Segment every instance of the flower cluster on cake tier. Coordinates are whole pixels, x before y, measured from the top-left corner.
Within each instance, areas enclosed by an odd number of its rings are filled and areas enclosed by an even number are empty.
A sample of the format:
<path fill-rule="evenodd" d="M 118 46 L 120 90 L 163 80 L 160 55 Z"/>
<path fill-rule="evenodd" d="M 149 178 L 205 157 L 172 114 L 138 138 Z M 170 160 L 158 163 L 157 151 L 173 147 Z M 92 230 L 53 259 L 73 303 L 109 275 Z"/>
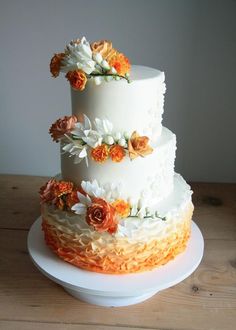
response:
<path fill-rule="evenodd" d="M 49 132 L 53 140 L 60 143 L 61 159 L 61 174 L 50 180 L 40 189 L 42 209 L 42 226 L 47 244 L 62 259 L 78 267 L 97 272 L 116 274 L 145 271 L 164 264 L 180 253 L 185 249 L 190 233 L 190 225 L 193 209 L 191 198 L 192 191 L 182 177 L 174 172 L 174 166 L 176 147 L 176 137 L 171 131 L 162 126 L 162 116 L 164 108 L 165 80 L 164 73 L 148 67 L 131 65 L 127 57 L 115 49 L 110 41 L 102 40 L 90 43 L 84 38 L 71 41 L 66 47 L 64 53 L 54 54 L 50 64 L 51 73 L 55 78 L 60 72 L 64 72 L 71 85 L 72 114 L 58 119 L 51 125 Z"/>

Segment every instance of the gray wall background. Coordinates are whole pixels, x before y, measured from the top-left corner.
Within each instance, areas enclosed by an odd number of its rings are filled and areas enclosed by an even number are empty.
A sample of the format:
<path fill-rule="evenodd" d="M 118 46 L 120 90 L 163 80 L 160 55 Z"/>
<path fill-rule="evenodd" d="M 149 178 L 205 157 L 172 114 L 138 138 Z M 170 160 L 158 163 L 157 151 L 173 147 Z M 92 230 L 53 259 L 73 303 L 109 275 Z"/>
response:
<path fill-rule="evenodd" d="M 70 113 L 70 101 L 69 86 L 64 78 L 51 79 L 48 67 L 52 53 L 63 50 L 65 43 L 74 38 L 84 35 L 91 41 L 98 39 L 111 39 L 116 48 L 120 49 L 136 64 L 141 64 L 165 70 L 167 86 L 164 120 L 164 124 L 177 134 L 177 148 L 176 170 L 182 173 L 187 180 L 198 181 L 236 181 L 236 97 L 236 1 L 232 0 L 172 0 L 40 0 L 0 0 L 0 111 L 1 115 L 0 126 L 0 173 L 44 175 L 53 175 L 60 170 L 59 146 L 52 142 L 48 133 L 49 126 L 59 117 Z"/>

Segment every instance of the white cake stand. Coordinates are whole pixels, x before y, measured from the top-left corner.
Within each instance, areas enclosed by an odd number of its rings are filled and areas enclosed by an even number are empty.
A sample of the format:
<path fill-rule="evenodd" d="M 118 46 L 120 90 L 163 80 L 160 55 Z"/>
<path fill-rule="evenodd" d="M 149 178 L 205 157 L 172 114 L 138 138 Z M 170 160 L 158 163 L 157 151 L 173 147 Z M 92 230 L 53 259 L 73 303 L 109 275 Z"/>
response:
<path fill-rule="evenodd" d="M 41 228 L 41 218 L 38 218 L 32 226 L 28 235 L 28 247 L 29 253 L 34 263 L 41 272 L 49 278 L 63 287 L 68 293 L 77 298 L 88 303 L 103 306 L 112 307 L 125 306 L 139 303 L 149 298 L 162 290 L 170 287 L 182 281 L 190 275 L 198 266 L 203 256 L 204 244 L 202 235 L 196 224 L 192 221 L 192 232 L 185 252 L 177 256 L 174 260 L 169 262 L 165 265 L 155 269 L 156 270 L 141 273 L 124 275 L 109 275 L 92 272 L 80 269 L 63 261 L 46 246 Z"/>

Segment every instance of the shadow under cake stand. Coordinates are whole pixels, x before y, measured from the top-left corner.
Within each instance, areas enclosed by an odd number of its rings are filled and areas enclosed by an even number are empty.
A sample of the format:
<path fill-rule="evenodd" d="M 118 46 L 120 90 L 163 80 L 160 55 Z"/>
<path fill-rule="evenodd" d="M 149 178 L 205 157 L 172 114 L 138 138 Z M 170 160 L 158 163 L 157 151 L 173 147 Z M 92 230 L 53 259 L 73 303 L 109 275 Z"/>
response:
<path fill-rule="evenodd" d="M 43 233 L 41 229 L 41 217 L 35 221 L 30 230 L 28 236 L 28 250 L 33 262 L 40 271 L 46 276 L 63 287 L 68 293 L 77 298 L 88 303 L 103 306 L 112 307 L 125 306 L 139 303 L 151 297 L 160 291 L 170 287 L 182 281 L 190 275 L 198 266 L 203 256 L 204 244 L 202 235 L 197 225 L 192 220 L 192 226 L 191 235 L 185 251 L 179 255 L 173 260 L 162 266 L 151 271 L 141 273 L 118 275 L 112 275 L 97 273 L 80 269 L 60 259 L 57 255 L 53 253 L 45 243 Z"/>

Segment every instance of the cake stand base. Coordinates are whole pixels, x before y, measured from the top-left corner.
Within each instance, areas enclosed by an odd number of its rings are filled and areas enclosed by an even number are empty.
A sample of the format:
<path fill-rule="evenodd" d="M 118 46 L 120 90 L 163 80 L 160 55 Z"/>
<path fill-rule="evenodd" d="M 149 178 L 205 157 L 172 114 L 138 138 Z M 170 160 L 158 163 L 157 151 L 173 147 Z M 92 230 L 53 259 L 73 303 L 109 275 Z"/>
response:
<path fill-rule="evenodd" d="M 64 287 L 65 291 L 67 292 L 74 297 L 82 301 L 86 302 L 90 304 L 102 306 L 107 307 L 119 307 L 131 305 L 140 303 L 150 298 L 155 295 L 158 291 L 156 291 L 156 290 L 152 292 L 139 295 L 119 297 L 120 296 L 108 296 L 96 295 L 87 293 L 83 293 L 79 291 L 74 290 Z"/>
<path fill-rule="evenodd" d="M 46 246 L 41 228 L 41 217 L 35 221 L 30 230 L 28 236 L 28 250 L 32 260 L 38 269 L 46 276 L 63 287 L 65 291 L 76 298 L 91 304 L 109 307 L 113 307 L 126 306 L 139 303 L 148 299 L 160 291 L 170 287 L 182 281 L 190 275 L 198 266 L 203 256 L 204 244 L 202 235 L 196 224 L 192 222 L 191 236 L 188 242 L 186 250 L 175 258 L 174 260 L 169 262 L 165 265 L 147 272 L 123 275 L 113 275 L 96 273 L 80 269 L 62 260 L 56 255 Z"/>

